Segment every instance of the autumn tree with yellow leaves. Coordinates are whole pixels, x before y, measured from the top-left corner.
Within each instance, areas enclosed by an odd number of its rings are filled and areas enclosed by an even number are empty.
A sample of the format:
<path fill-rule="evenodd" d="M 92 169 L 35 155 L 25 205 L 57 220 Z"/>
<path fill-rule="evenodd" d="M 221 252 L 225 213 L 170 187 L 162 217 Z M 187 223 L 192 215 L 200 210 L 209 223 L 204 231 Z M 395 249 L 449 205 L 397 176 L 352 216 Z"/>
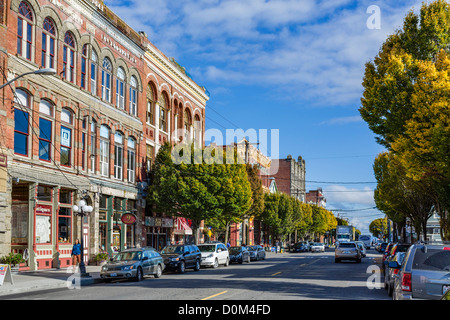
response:
<path fill-rule="evenodd" d="M 403 28 L 387 38 L 373 62 L 367 63 L 363 84 L 364 88 L 360 111 L 362 117 L 376 135 L 377 142 L 386 147 L 389 152 L 395 155 L 403 169 L 404 179 L 412 179 L 415 184 L 432 203 L 430 210 L 437 210 L 441 219 L 441 234 L 444 239 L 450 240 L 450 173 L 449 169 L 450 155 L 450 4 L 441 0 L 422 5 L 419 16 L 412 11 L 405 17 Z M 378 198 L 380 204 L 386 199 Z M 394 213 L 388 210 L 387 215 Z"/>

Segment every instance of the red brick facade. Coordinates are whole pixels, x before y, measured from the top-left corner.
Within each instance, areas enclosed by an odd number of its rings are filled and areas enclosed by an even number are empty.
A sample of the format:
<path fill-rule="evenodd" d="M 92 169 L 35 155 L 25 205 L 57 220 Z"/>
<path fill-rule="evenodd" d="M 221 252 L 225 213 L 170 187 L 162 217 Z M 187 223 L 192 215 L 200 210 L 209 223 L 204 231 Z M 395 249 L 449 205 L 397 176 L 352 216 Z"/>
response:
<path fill-rule="evenodd" d="M 160 146 L 165 142 L 193 138 L 203 145 L 206 103 L 208 98 L 204 90 L 191 79 L 172 61 L 151 44 L 144 33 L 134 31 L 99 0 L 73 0 L 67 3 L 63 0 L 0 0 L 0 67 L 9 80 L 24 73 L 50 67 L 56 69 L 56 76 L 27 75 L 0 91 L 0 156 L 5 159 L 6 170 L 0 171 L 0 196 L 8 204 L 6 210 L 0 212 L 0 221 L 6 221 L 0 236 L 0 256 L 11 251 L 23 252 L 27 248 L 31 253 L 30 268 L 52 267 L 57 251 L 66 262 L 68 249 L 81 232 L 81 222 L 71 214 L 60 218 L 62 212 L 84 196 L 95 211 L 82 227 L 86 230 L 87 256 L 92 259 L 100 250 L 111 251 L 135 245 L 154 245 L 148 241 L 153 233 L 165 234 L 164 242 L 170 241 L 172 225 L 167 224 L 165 229 L 152 225 L 146 225 L 145 194 L 148 170 Z M 139 222 L 134 226 L 125 226 L 117 217 L 129 210 L 137 214 Z M 35 206 L 42 202 L 51 207 L 51 214 L 47 217 L 36 212 Z M 61 204 L 59 196 L 70 192 L 70 203 Z M 48 204 L 39 193 L 42 188 L 50 190 Z M 26 190 L 37 196 L 28 202 L 21 195 Z M 21 224 L 31 226 L 32 234 L 25 234 L 29 230 L 17 230 Z M 61 219 L 66 219 L 68 223 L 61 225 Z M 3 84 L 7 80 L 0 74 Z M 190 132 L 182 134 L 185 127 Z M 70 234 L 67 241 L 63 235 Z"/>

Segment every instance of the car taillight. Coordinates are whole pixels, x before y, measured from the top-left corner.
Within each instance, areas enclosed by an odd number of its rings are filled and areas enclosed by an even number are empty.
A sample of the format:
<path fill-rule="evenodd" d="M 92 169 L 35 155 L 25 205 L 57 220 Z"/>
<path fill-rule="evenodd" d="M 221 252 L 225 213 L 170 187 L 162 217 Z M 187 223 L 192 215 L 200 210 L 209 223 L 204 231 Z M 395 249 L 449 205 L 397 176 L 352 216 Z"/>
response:
<path fill-rule="evenodd" d="M 403 273 L 402 278 L 402 290 L 405 291 L 410 292 L 412 291 L 411 284 L 412 281 L 411 277 L 411 273 Z"/>
<path fill-rule="evenodd" d="M 443 250 L 450 251 L 450 247 L 444 247 Z"/>
<path fill-rule="evenodd" d="M 399 273 L 399 269 L 394 269 L 393 272 L 393 274 L 397 275 Z"/>

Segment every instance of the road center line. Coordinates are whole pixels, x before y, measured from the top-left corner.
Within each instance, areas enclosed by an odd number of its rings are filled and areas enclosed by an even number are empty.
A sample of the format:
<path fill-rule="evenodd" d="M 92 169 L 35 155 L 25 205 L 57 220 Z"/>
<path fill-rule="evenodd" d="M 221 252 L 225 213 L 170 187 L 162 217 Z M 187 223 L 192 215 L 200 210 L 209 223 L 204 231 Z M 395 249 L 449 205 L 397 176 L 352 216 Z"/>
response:
<path fill-rule="evenodd" d="M 281 274 L 283 272 L 280 272 L 276 273 L 271 275 L 271 276 L 275 276 Z"/>
<path fill-rule="evenodd" d="M 212 298 L 216 297 L 223 294 L 227 293 L 229 291 L 224 291 L 220 293 L 219 293 L 203 299 L 201 299 L 202 301 L 211 299 Z"/>

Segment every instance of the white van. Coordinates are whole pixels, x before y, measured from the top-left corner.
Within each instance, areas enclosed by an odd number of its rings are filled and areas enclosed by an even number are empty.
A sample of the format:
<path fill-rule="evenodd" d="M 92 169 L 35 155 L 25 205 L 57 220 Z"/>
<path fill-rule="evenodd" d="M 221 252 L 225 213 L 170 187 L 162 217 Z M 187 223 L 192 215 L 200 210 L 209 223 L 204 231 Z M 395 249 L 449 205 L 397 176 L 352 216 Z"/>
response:
<path fill-rule="evenodd" d="M 201 266 L 208 266 L 216 268 L 220 265 L 228 266 L 230 260 L 228 251 L 226 247 L 223 243 L 207 243 L 205 244 L 199 244 L 198 247 L 200 249 L 202 258 L 201 259 Z"/>

